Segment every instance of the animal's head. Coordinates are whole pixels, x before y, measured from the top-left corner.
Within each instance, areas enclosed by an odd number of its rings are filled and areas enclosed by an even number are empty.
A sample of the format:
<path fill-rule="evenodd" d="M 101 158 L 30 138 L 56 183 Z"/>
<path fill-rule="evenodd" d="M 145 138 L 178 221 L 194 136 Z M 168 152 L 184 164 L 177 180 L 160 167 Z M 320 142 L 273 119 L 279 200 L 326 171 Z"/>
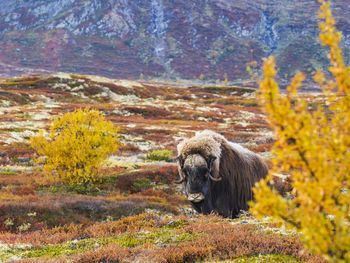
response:
<path fill-rule="evenodd" d="M 200 202 L 208 196 L 210 189 L 211 184 L 222 179 L 218 177 L 213 177 L 212 173 L 214 161 L 217 159 L 216 157 L 211 155 L 206 158 L 199 154 L 191 154 L 186 157 L 186 159 L 182 159 L 180 155 L 178 158 L 179 166 L 179 171 L 180 179 L 177 183 L 183 183 L 187 199 L 192 202 Z"/>

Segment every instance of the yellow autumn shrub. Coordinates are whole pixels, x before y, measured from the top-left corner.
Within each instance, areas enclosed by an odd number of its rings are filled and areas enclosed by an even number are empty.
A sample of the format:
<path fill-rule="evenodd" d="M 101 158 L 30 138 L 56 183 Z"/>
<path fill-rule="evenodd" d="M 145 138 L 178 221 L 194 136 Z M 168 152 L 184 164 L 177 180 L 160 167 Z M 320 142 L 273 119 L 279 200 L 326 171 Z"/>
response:
<path fill-rule="evenodd" d="M 120 146 L 119 138 L 117 134 L 118 130 L 110 121 L 105 120 L 104 116 L 98 111 L 85 108 L 84 110 L 80 109 L 65 114 L 53 120 L 50 126 L 48 135 L 44 136 L 43 131 L 39 136 L 31 138 L 31 145 L 36 151 L 38 155 L 36 161 L 42 164 L 44 169 L 50 177 L 57 181 L 69 184 L 77 184 L 93 182 L 99 179 L 98 172 L 105 159 L 112 153 L 117 151 Z"/>
<path fill-rule="evenodd" d="M 329 2 L 322 0 L 319 15 L 322 21 L 319 26 L 321 32 L 319 37 L 323 45 L 328 47 L 330 51 L 329 56 L 331 66 L 328 70 L 333 74 L 329 81 L 319 69 L 314 76 L 315 81 L 319 84 L 326 99 L 324 103 L 319 103 L 315 110 L 310 110 L 310 105 L 305 96 L 298 95 L 298 89 L 306 76 L 302 73 L 297 73 L 284 95 L 279 92 L 279 87 L 275 79 L 276 73 L 274 59 L 272 56 L 263 63 L 264 78 L 260 83 L 260 98 L 276 136 L 277 140 L 272 150 L 274 158 L 272 168 L 268 177 L 257 184 L 254 191 L 256 200 L 252 205 L 251 212 L 262 217 L 267 215 L 279 220 L 285 225 L 300 232 L 306 246 L 316 253 L 322 254 L 329 260 L 333 262 L 350 262 L 350 114 L 350 67 L 344 64 L 339 46 L 342 35 L 335 29 L 335 21 L 332 16 Z M 268 187 L 266 183 L 272 180 L 272 173 L 287 173 L 291 176 L 292 180 L 294 198 L 290 199 L 282 197 Z"/>

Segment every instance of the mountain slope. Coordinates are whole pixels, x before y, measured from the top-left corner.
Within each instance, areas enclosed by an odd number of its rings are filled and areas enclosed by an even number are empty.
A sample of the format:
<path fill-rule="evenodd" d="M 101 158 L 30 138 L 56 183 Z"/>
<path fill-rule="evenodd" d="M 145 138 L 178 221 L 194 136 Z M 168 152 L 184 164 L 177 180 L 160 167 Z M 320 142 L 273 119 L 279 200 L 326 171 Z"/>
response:
<path fill-rule="evenodd" d="M 303 70 L 310 72 L 316 68 L 327 66 L 325 51 L 318 42 L 317 13 L 319 5 L 317 1 L 301 0 L 286 1 L 268 0 L 251 1 L 199 0 L 188 1 L 180 0 L 138 0 L 134 1 L 122 0 L 20 0 L 14 1 L 0 0 L 0 74 L 5 77 L 33 71 L 48 72 L 62 71 L 85 74 L 95 74 L 118 78 L 138 78 L 141 73 L 146 77 L 175 77 L 191 79 L 203 74 L 206 79 L 223 79 L 226 73 L 230 80 L 245 80 L 249 78 L 246 69 L 246 64 L 256 61 L 259 68 L 263 58 L 273 53 L 281 70 L 280 77 L 285 78 L 287 73 Z M 343 43 L 345 54 L 349 54 L 350 47 L 350 2 L 337 0 L 333 4 L 334 13 L 338 23 L 338 28 L 344 35 Z M 345 59 L 349 61 L 349 55 Z"/>

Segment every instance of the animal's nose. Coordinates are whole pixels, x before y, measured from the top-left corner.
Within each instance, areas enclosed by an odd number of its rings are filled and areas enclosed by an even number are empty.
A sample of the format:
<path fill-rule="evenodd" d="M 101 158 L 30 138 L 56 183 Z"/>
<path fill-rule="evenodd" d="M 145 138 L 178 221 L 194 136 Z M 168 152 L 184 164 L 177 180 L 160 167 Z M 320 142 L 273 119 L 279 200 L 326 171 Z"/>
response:
<path fill-rule="evenodd" d="M 188 194 L 187 199 L 190 201 L 195 202 L 199 202 L 203 200 L 204 199 L 204 195 L 201 193 L 195 193 L 191 194 Z"/>

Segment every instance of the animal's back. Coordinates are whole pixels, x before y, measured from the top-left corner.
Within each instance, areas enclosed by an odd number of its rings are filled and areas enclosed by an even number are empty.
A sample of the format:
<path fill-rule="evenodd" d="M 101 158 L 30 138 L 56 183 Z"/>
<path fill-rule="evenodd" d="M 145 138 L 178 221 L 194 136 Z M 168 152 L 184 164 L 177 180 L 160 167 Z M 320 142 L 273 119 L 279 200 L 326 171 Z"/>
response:
<path fill-rule="evenodd" d="M 229 215 L 231 217 L 237 216 L 241 210 L 248 210 L 248 202 L 254 198 L 252 189 L 255 183 L 261 179 L 266 177 L 268 170 L 265 163 L 258 155 L 239 145 L 231 142 L 222 143 L 222 158 L 220 161 L 220 176 L 226 179 L 222 186 L 222 192 L 226 193 L 230 208 Z"/>

